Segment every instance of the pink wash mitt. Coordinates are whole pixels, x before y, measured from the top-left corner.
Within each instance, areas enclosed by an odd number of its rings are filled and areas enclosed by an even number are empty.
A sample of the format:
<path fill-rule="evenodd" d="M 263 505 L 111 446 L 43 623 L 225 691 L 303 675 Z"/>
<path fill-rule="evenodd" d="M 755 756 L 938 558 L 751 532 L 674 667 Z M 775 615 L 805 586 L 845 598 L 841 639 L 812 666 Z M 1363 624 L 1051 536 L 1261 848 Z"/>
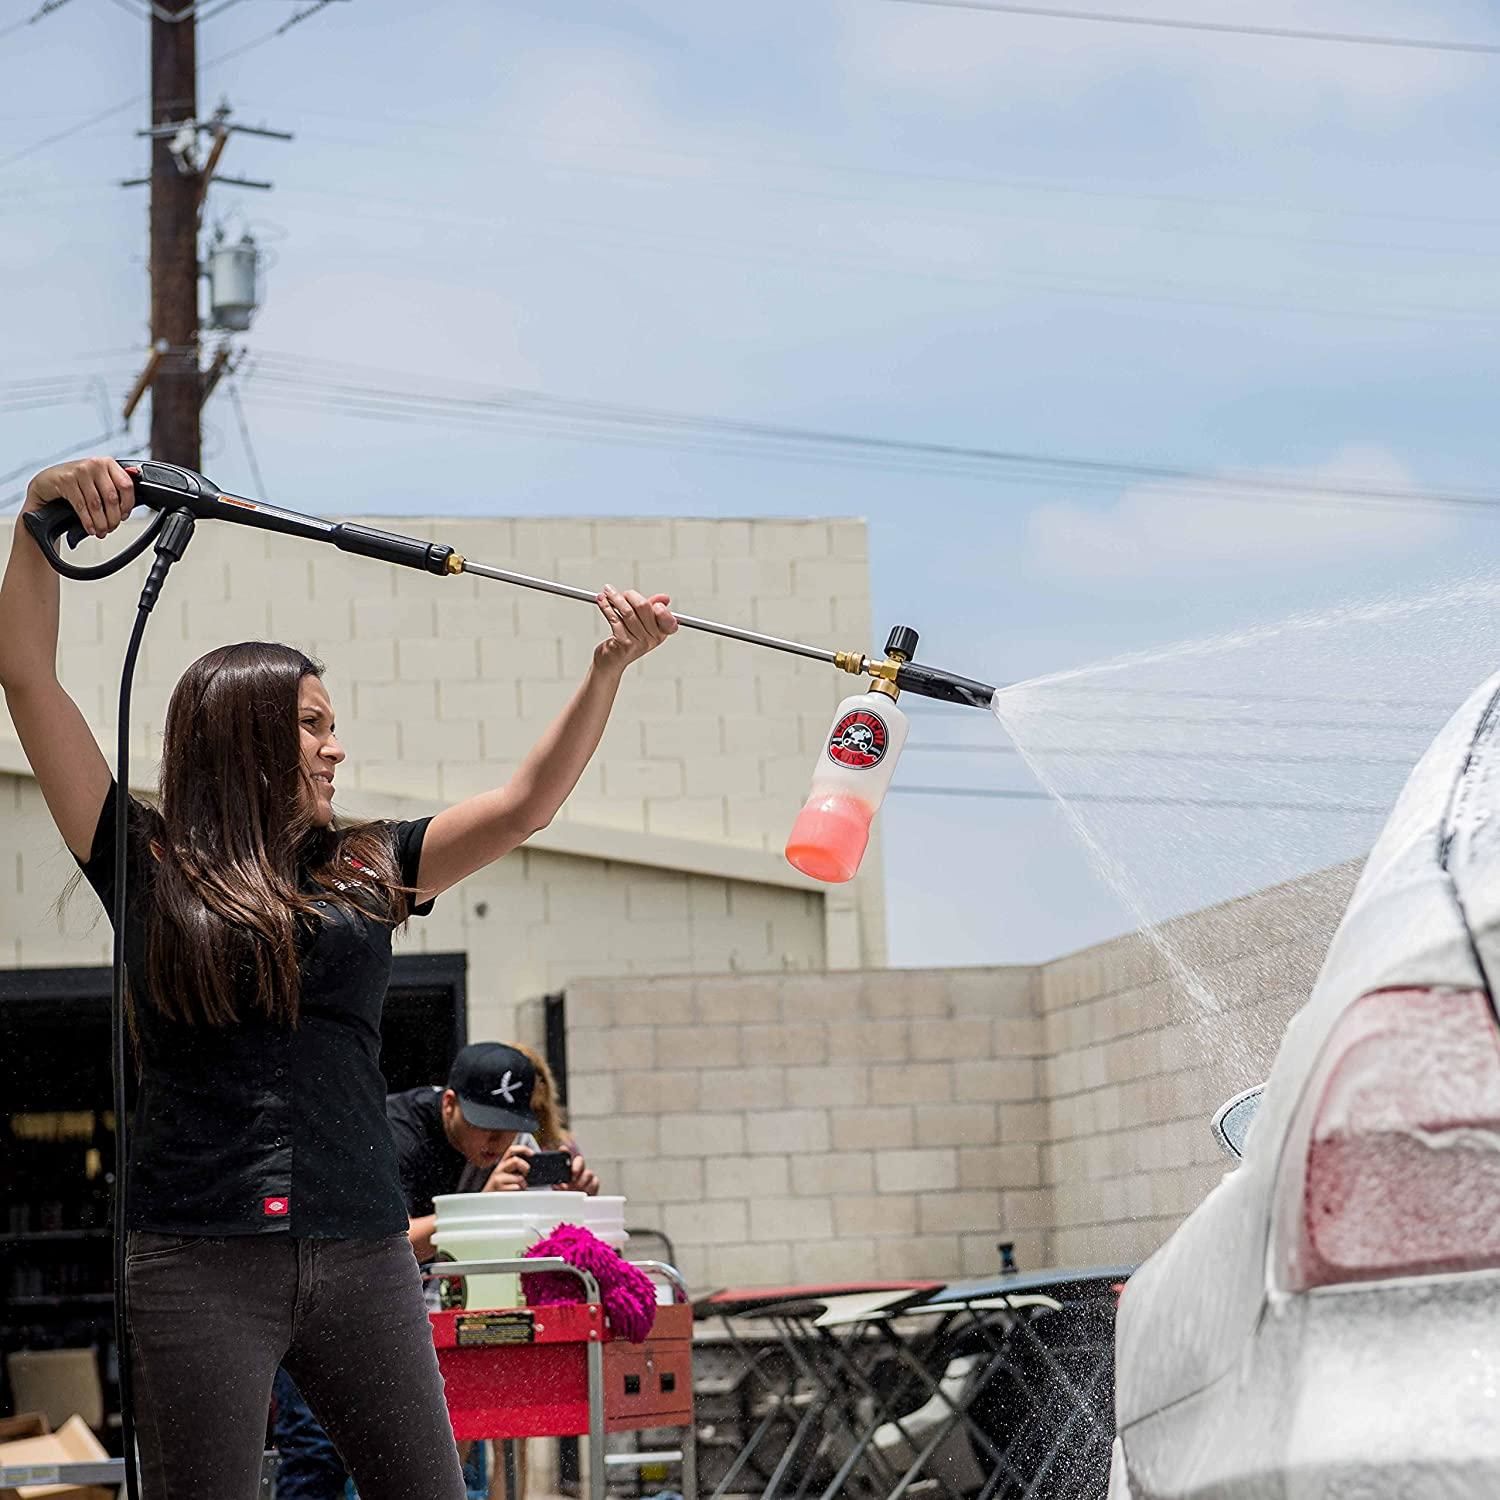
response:
<path fill-rule="evenodd" d="M 564 1224 L 524 1252 L 527 1258 L 561 1258 L 593 1275 L 599 1286 L 602 1304 L 610 1329 L 632 1343 L 641 1343 L 649 1334 L 656 1318 L 656 1289 L 647 1274 L 624 1260 L 618 1251 L 581 1226 Z M 522 1287 L 527 1304 L 533 1307 L 584 1302 L 583 1284 L 563 1271 L 523 1274 Z"/>

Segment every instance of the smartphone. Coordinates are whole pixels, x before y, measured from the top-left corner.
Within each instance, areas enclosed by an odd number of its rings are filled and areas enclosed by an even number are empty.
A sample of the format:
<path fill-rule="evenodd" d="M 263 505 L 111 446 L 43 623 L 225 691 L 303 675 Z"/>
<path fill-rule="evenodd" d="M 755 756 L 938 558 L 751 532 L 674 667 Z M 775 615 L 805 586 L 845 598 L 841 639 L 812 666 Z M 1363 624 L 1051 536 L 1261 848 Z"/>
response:
<path fill-rule="evenodd" d="M 537 1152 L 531 1156 L 527 1181 L 528 1188 L 559 1186 L 570 1183 L 572 1174 L 572 1155 L 567 1150 Z"/>

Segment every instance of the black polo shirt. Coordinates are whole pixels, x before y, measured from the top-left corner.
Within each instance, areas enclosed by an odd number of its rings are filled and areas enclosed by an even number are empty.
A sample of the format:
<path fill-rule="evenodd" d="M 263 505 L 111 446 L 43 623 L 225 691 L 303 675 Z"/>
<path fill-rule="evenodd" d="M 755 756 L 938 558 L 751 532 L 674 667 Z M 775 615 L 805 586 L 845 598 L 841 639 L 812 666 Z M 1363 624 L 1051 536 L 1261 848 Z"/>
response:
<path fill-rule="evenodd" d="M 434 1197 L 457 1192 L 469 1163 L 450 1143 L 444 1129 L 441 1114 L 442 1086 L 422 1086 L 386 1097 L 386 1117 L 394 1143 L 402 1189 L 408 1214 L 415 1219 L 434 1213 Z"/>
<path fill-rule="evenodd" d="M 293 1028 L 256 1015 L 228 1027 L 181 1023 L 164 1017 L 148 1000 L 137 1004 L 140 1080 L 130 1147 L 127 1226 L 157 1232 L 216 1235 L 286 1232 L 302 1237 L 371 1238 L 405 1231 L 407 1219 L 391 1136 L 385 1120 L 385 1086 L 379 1065 L 381 1012 L 392 966 L 392 928 L 387 921 L 329 906 L 329 920 L 304 926 L 299 939 L 302 987 L 299 1023 Z M 132 974 L 145 973 L 145 918 L 156 867 L 149 850 L 150 813 L 131 799 L 126 961 Z M 115 787 L 110 787 L 83 873 L 110 914 L 113 903 Z M 428 819 L 388 824 L 401 881 L 415 886 Z M 412 909 L 417 916 L 433 909 L 429 901 Z"/>

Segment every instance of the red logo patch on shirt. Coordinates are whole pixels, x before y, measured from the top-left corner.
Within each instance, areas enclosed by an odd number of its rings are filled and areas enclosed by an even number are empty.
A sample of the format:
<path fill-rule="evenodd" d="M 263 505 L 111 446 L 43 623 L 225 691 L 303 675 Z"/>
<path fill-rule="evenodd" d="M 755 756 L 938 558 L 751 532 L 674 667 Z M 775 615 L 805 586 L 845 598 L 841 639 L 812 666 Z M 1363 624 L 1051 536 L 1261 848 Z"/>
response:
<path fill-rule="evenodd" d="M 289 1196 L 271 1196 L 263 1199 L 263 1215 L 271 1217 L 287 1216 L 290 1211 Z"/>

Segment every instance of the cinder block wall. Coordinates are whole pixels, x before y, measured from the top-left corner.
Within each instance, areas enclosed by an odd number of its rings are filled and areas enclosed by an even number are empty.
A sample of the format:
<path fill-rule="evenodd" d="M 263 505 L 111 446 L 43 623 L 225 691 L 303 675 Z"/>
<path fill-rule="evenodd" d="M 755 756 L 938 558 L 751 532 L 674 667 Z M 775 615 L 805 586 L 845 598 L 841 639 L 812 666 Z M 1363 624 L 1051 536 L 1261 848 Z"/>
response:
<path fill-rule="evenodd" d="M 997 1241 L 1014 1240 L 1021 1266 L 1134 1263 L 1150 1253 L 1224 1172 L 1208 1124 L 1222 1100 L 1265 1075 L 1287 1020 L 1308 992 L 1358 871 L 1348 866 L 1170 923 L 1162 934 L 1215 995 L 1216 1011 L 1185 1001 L 1159 949 L 1133 936 L 1039 967 L 767 977 L 678 977 L 578 984 L 567 991 L 571 1094 L 579 1139 L 611 1189 L 627 1193 L 632 1223 L 666 1230 L 695 1285 L 913 1276 L 955 1277 L 998 1269 Z"/>
<path fill-rule="evenodd" d="M 583 983 L 567 991 L 570 1094 L 579 1141 L 612 1189 L 627 1193 L 631 1223 L 665 1229 L 689 1278 L 697 1285 L 980 1273 L 998 1268 L 997 1240 L 1009 1237 L 1033 1266 L 1044 1257 L 1048 1215 L 1039 1172 L 1047 1115 L 1037 1091 L 1042 1035 L 1038 973 L 1030 968 Z"/>
<path fill-rule="evenodd" d="M 1225 1099 L 1266 1077 L 1287 1022 L 1307 997 L 1359 873 L 1351 864 L 1174 921 L 1160 930 L 1175 958 L 1194 972 L 1213 1003 L 1206 1005 L 1189 998 L 1160 949 L 1133 935 L 1044 966 L 1039 980 L 1046 1057 L 1042 1082 L 1049 1115 L 1048 1142 L 1042 1153 L 1043 1186 L 1050 1195 L 1050 1254 L 1061 1265 L 1139 1261 L 1156 1248 L 1220 1178 L 1227 1164 L 1212 1140 L 1208 1120 Z"/>

